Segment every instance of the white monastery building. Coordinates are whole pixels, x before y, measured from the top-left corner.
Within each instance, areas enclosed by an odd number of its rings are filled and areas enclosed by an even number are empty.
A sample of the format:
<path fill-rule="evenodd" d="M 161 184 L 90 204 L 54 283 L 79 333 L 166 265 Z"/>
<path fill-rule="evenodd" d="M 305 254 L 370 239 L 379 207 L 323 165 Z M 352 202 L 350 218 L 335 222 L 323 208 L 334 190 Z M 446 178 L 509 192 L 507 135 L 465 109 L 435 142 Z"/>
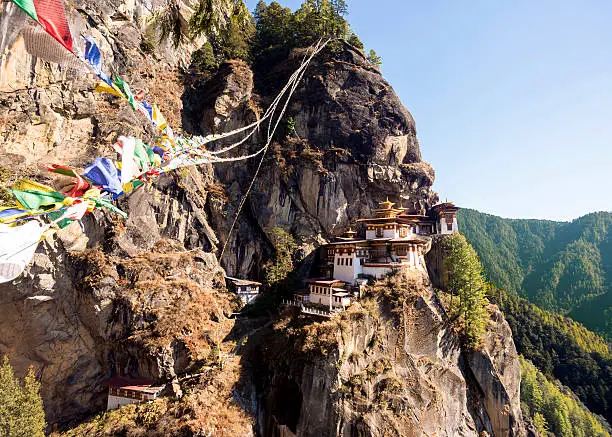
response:
<path fill-rule="evenodd" d="M 437 204 L 430 211 L 430 215 L 408 214 L 405 208 L 393 208 L 394 204 L 388 200 L 380 203 L 380 208 L 375 210 L 375 217 L 357 220 L 365 226 L 365 239 L 357 238 L 354 230 L 350 229 L 336 241 L 323 246 L 324 259 L 322 270 L 326 277 L 309 280 L 308 294 L 303 296 L 301 300 L 329 307 L 330 311 L 335 308 L 346 308 L 354 295 L 347 290 L 346 285 L 359 290 L 366 278 L 379 279 L 392 272 L 404 269 L 415 269 L 427 273 L 424 256 L 431 241 L 430 234 L 452 234 L 458 232 L 456 215 L 459 208 L 449 202 Z"/>

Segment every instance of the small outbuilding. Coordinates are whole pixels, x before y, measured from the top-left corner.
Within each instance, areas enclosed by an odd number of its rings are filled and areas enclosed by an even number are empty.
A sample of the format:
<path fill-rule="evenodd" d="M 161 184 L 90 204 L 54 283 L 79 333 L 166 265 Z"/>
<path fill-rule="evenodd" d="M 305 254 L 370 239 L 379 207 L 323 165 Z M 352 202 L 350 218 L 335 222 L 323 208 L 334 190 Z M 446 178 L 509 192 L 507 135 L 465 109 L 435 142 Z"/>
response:
<path fill-rule="evenodd" d="M 125 405 L 132 404 L 137 404 L 152 401 L 157 398 L 162 391 L 164 386 L 155 385 L 152 381 L 141 379 L 133 379 L 117 376 L 115 376 L 104 383 L 109 387 L 107 405 L 107 411 L 119 408 Z"/>
<path fill-rule="evenodd" d="M 248 304 L 255 300 L 259 295 L 260 291 L 261 283 L 255 281 L 249 280 L 230 277 L 226 277 L 227 283 L 228 288 L 236 293 L 240 298 L 244 305 Z"/>

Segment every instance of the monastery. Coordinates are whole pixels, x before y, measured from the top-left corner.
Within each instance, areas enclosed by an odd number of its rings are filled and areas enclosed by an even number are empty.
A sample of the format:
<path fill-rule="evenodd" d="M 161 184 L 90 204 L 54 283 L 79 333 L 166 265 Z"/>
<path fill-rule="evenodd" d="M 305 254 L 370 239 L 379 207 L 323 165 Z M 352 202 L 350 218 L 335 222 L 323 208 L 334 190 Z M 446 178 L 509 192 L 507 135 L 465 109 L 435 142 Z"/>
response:
<path fill-rule="evenodd" d="M 365 227 L 365 238 L 357 238 L 357 232 L 350 228 L 344 236 L 322 247 L 322 260 L 320 268 L 323 277 L 308 280 L 308 290 L 295 295 L 299 302 L 323 306 L 330 311 L 347 308 L 353 298 L 361 296 L 361 290 L 369 279 L 379 279 L 392 272 L 405 269 L 420 270 L 427 274 L 424 256 L 428 249 L 433 234 L 452 234 L 458 232 L 457 219 L 458 207 L 449 202 L 437 204 L 430 210 L 429 215 L 409 214 L 406 208 L 394 208 L 395 204 L 387 200 L 380 203 L 380 208 L 375 210 L 375 217 L 356 220 Z"/>

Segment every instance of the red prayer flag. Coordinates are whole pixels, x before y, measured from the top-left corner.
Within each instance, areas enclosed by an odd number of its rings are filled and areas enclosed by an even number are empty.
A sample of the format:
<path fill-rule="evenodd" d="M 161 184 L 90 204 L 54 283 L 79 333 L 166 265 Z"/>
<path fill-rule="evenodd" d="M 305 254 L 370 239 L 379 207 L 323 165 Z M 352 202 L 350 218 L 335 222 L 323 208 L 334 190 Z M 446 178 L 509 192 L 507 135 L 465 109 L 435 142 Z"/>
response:
<path fill-rule="evenodd" d="M 73 52 L 73 42 L 71 33 L 68 24 L 62 0 L 34 0 L 34 4 L 36 11 L 38 21 L 45 30 L 49 34 L 70 51 Z"/>

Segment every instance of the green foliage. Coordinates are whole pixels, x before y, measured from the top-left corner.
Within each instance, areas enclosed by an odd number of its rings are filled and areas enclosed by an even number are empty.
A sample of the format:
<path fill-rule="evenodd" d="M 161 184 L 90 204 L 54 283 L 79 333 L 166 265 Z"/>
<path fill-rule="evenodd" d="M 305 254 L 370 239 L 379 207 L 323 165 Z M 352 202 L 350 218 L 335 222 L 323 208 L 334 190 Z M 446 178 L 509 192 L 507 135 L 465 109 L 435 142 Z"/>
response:
<path fill-rule="evenodd" d="M 282 282 L 286 280 L 290 272 L 292 272 L 294 267 L 293 260 L 293 253 L 297 250 L 298 246 L 291 234 L 279 227 L 274 227 L 268 233 L 271 243 L 274 248 L 274 259 L 264 265 L 265 278 L 265 282 L 272 288 L 276 289 Z"/>
<path fill-rule="evenodd" d="M 168 0 L 165 7 L 154 13 L 151 18 L 151 21 L 154 26 L 159 29 L 160 33 L 159 41 L 162 42 L 170 38 L 175 48 L 183 43 L 190 38 L 188 30 L 181 22 L 180 7 L 177 0 Z"/>
<path fill-rule="evenodd" d="M 309 46 L 320 39 L 335 38 L 347 38 L 349 34 L 349 26 L 344 17 L 347 12 L 346 3 L 342 0 L 305 0 L 299 9 L 293 13 L 290 8 L 285 8 L 275 1 L 267 5 L 263 0 L 257 4 L 254 14 L 256 29 L 255 56 L 257 63 L 267 65 L 275 63 L 287 56 L 293 48 Z"/>
<path fill-rule="evenodd" d="M 362 51 L 364 50 L 364 45 L 357 35 L 355 33 L 351 33 L 347 41 L 350 44 Z"/>
<path fill-rule="evenodd" d="M 372 49 L 370 49 L 367 56 L 367 60 L 372 64 L 378 67 L 382 67 L 382 58 L 376 54 L 376 52 Z"/>
<path fill-rule="evenodd" d="M 227 45 L 223 48 L 233 55 L 224 59 L 241 58 L 248 49 L 248 41 L 254 33 L 251 17 L 243 0 L 233 0 L 230 16 L 226 17 L 223 11 L 226 0 L 200 0 L 188 22 L 181 17 L 180 5 L 177 0 L 167 0 L 166 5 L 153 14 L 150 21 L 160 32 L 160 41 L 171 40 L 175 48 L 184 43 L 202 35 L 212 38 L 216 38 L 221 46 Z"/>
<path fill-rule="evenodd" d="M 155 43 L 152 39 L 145 36 L 143 36 L 140 43 L 140 48 L 144 54 L 151 54 L 155 52 Z"/>
<path fill-rule="evenodd" d="M 458 216 L 459 226 L 479 254 L 490 281 L 497 286 L 527 298 L 543 308 L 568 315 L 612 340 L 612 241 L 609 230 L 612 226 L 612 213 L 601 212 L 589 214 L 571 222 L 558 222 L 539 220 L 527 220 L 505 219 L 467 209 L 460 211 Z"/>
<path fill-rule="evenodd" d="M 287 120 L 286 130 L 287 134 L 287 136 L 293 137 L 297 137 L 297 134 L 295 128 L 295 121 L 293 117 L 289 117 Z"/>
<path fill-rule="evenodd" d="M 475 348 L 479 346 L 485 328 L 488 315 L 486 308 L 487 303 L 486 294 L 486 285 L 482 275 L 482 267 L 474 249 L 461 234 L 455 234 L 444 239 L 444 261 L 448 274 L 449 291 L 459 297 L 457 304 L 452 303 L 452 310 L 454 316 L 460 317 L 465 337 L 465 345 L 469 348 Z"/>
<path fill-rule="evenodd" d="M 40 385 L 36 379 L 33 368 L 31 368 L 21 384 L 15 375 L 6 355 L 0 365 L 0 437 L 43 437 L 46 424 L 42 400 L 39 394 Z"/>
<path fill-rule="evenodd" d="M 10 191 L 9 183 L 11 176 L 11 172 L 3 166 L 0 166 L 0 204 L 7 204 L 12 202 L 13 197 Z"/>
<path fill-rule="evenodd" d="M 556 378 L 571 389 L 590 410 L 605 417 L 608 421 L 612 421 L 612 355 L 605 340 L 599 336 L 589 331 L 582 325 L 560 315 L 543 310 L 523 299 L 499 289 L 490 289 L 489 299 L 500 307 L 511 328 L 518 352 L 533 363 L 545 374 Z"/>
<path fill-rule="evenodd" d="M 206 42 L 197 50 L 192 53 L 191 62 L 191 66 L 198 72 L 203 73 L 207 73 L 211 72 L 215 70 L 219 67 L 219 62 L 215 56 L 213 48 L 210 42 Z"/>
<path fill-rule="evenodd" d="M 535 426 L 542 437 L 550 435 L 562 437 L 609 437 L 610 435 L 598 420 L 581 404 L 573 398 L 570 391 L 547 380 L 545 376 L 530 362 L 519 356 L 521 368 L 521 402 L 524 414 L 532 418 Z"/>

